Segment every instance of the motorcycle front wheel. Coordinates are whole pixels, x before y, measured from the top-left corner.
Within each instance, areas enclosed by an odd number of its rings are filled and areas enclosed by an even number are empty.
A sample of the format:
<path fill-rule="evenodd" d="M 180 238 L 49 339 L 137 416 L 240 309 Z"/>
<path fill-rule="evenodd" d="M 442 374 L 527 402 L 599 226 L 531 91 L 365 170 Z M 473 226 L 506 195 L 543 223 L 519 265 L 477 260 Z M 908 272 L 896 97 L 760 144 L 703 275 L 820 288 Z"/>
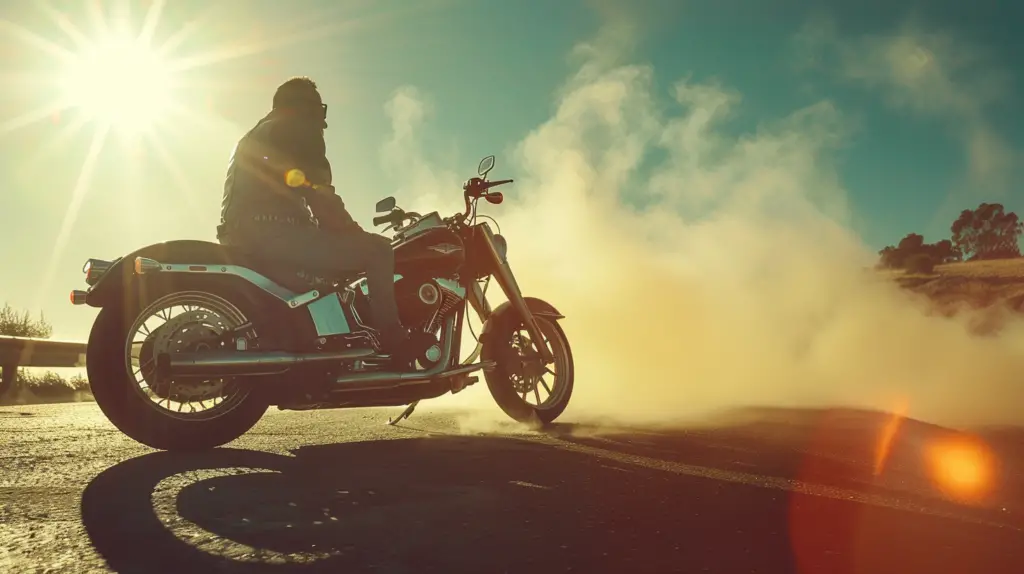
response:
<path fill-rule="evenodd" d="M 516 422 L 535 424 L 548 424 L 560 416 L 567 407 L 573 391 L 574 379 L 574 363 L 571 348 L 563 329 L 555 320 L 540 316 L 534 318 L 554 359 L 552 364 L 546 366 L 533 346 L 522 320 L 512 312 L 500 318 L 484 342 L 481 356 L 483 360 L 497 362 L 496 368 L 485 372 L 485 377 L 490 393 L 500 408 Z"/>

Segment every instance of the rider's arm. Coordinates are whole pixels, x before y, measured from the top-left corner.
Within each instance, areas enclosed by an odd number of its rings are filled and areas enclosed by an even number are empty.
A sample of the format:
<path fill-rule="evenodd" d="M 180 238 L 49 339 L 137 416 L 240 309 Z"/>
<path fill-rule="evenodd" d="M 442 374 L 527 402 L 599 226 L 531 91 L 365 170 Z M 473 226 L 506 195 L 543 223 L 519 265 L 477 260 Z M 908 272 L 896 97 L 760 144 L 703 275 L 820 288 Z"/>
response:
<path fill-rule="evenodd" d="M 332 182 L 332 176 L 330 163 L 326 156 L 326 146 L 322 129 L 311 123 L 298 118 L 286 118 L 275 124 L 272 136 L 274 145 L 278 150 L 285 150 L 289 158 L 287 169 L 299 169 L 303 171 L 310 182 L 316 185 L 330 186 Z"/>
<path fill-rule="evenodd" d="M 340 197 L 336 194 L 332 185 L 332 175 L 330 163 L 326 156 L 326 146 L 322 130 L 317 125 L 297 120 L 282 122 L 274 136 L 279 149 L 288 150 L 293 168 L 301 169 L 306 175 L 308 181 L 321 188 L 309 190 L 305 193 L 310 208 L 323 227 L 334 232 L 343 233 L 362 229 L 347 211 Z"/>

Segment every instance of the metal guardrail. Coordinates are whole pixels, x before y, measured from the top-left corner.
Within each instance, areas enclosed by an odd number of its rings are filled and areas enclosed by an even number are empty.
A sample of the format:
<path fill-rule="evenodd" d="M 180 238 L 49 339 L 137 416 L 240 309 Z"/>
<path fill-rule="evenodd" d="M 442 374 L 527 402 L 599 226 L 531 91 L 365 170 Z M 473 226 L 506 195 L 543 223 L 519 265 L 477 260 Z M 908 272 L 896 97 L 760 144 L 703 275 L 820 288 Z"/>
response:
<path fill-rule="evenodd" d="M 45 339 L 0 336 L 0 366 L 2 373 L 0 380 L 0 397 L 13 387 L 19 367 L 39 367 L 64 368 L 85 367 L 86 346 L 84 342 L 61 341 Z"/>

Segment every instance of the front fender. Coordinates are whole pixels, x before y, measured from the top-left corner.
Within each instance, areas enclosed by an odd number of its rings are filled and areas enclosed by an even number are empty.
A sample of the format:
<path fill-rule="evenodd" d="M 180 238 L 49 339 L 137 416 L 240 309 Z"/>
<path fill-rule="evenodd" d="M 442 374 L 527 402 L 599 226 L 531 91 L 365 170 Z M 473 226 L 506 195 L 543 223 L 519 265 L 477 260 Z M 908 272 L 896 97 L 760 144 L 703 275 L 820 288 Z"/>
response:
<path fill-rule="evenodd" d="M 523 297 L 528 308 L 534 316 L 540 316 L 556 320 L 564 319 L 564 315 L 562 314 L 548 302 L 534 297 Z M 482 330 L 481 339 L 485 337 L 510 314 L 516 314 L 511 302 L 507 301 L 500 305 L 495 309 L 487 320 Z"/>
<path fill-rule="evenodd" d="M 115 261 L 99 281 L 87 291 L 86 305 L 99 308 L 119 302 L 124 298 L 126 289 L 137 283 L 138 279 L 134 272 L 134 262 L 137 257 L 146 257 L 165 263 L 242 264 L 230 250 L 217 243 L 194 240 L 175 240 L 145 246 Z"/>

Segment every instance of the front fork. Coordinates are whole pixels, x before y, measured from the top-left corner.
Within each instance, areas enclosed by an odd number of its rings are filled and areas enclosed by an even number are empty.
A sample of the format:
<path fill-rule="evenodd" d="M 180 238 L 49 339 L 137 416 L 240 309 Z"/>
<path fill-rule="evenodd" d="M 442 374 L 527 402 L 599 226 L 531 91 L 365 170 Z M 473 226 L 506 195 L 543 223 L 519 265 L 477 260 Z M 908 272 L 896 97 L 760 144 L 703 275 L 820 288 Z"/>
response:
<path fill-rule="evenodd" d="M 533 315 L 522 295 L 520 288 L 506 259 L 497 249 L 493 233 L 485 222 L 477 228 L 483 232 L 483 238 L 494 265 L 493 276 L 513 307 L 518 313 L 532 340 L 530 344 L 534 345 L 547 365 L 555 360 L 549 348 L 542 342 L 545 340 Z M 469 301 L 484 322 L 490 317 L 491 309 L 484 297 L 482 291 L 476 282 L 471 282 L 471 287 L 466 291 Z"/>

